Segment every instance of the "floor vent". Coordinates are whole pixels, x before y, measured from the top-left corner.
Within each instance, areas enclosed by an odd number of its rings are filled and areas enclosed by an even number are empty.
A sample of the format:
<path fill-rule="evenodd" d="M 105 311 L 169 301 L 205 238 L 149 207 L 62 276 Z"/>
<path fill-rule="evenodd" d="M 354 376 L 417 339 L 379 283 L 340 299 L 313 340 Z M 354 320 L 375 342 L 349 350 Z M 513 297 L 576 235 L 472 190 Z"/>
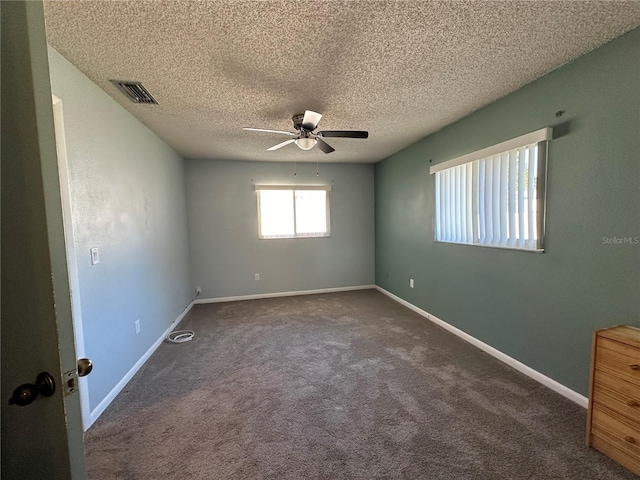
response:
<path fill-rule="evenodd" d="M 141 82 L 111 80 L 113 83 L 135 103 L 152 104 L 158 104 L 158 103 L 143 85 Z"/>

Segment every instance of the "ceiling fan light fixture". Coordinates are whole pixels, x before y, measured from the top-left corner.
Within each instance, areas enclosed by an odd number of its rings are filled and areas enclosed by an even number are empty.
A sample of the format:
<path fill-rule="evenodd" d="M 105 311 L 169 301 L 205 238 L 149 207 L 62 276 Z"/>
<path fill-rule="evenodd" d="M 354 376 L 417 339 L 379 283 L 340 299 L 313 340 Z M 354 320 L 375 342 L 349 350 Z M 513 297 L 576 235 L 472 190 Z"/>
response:
<path fill-rule="evenodd" d="M 296 139 L 295 142 L 298 146 L 300 148 L 303 150 L 309 150 L 314 147 L 316 141 L 314 138 L 304 137 L 302 138 Z"/>

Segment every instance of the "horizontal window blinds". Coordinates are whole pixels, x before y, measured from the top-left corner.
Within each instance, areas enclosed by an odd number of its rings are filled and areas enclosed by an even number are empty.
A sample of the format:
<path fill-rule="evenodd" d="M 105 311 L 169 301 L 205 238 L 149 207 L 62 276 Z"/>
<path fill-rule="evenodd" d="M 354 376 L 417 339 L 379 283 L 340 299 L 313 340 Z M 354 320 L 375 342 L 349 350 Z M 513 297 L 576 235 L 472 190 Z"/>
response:
<path fill-rule="evenodd" d="M 544 222 L 544 188 L 546 165 L 546 140 L 515 148 L 444 169 L 435 172 L 435 228 L 437 241 L 529 250 L 542 250 Z"/>

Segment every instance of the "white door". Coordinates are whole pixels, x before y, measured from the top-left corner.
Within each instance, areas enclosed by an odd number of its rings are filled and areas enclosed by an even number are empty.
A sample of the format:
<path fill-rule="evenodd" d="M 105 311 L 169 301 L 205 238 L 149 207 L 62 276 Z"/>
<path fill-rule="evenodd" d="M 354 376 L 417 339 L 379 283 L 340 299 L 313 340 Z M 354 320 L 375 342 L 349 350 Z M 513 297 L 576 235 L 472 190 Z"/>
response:
<path fill-rule="evenodd" d="M 86 477 L 79 397 L 76 389 L 69 394 L 65 393 L 68 381 L 74 380 L 76 361 L 55 143 L 43 7 L 40 1 L 23 0 L 12 2 L 0 2 L 2 82 L 1 197 L 1 288 L 1 343 L 2 479 L 81 479 Z M 9 405 L 14 391 L 20 384 L 33 384 L 40 372 L 49 372 L 55 384 L 55 392 L 49 397 L 38 395 L 33 402 L 25 406 Z"/>

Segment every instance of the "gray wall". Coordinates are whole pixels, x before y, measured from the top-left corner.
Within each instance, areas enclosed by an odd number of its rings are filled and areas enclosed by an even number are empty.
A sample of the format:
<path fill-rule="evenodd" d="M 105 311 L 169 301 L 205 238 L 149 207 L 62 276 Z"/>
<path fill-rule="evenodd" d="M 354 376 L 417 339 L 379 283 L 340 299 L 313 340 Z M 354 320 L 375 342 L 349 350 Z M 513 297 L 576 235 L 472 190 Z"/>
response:
<path fill-rule="evenodd" d="M 203 291 L 199 298 L 211 298 L 374 284 L 374 226 L 373 165 L 320 164 L 320 176 L 316 177 L 316 164 L 297 164 L 297 176 L 293 177 L 294 163 L 238 162 L 188 159 L 186 163 L 187 193 L 191 258 L 192 286 L 200 285 Z M 252 184 L 331 184 L 333 189 L 330 193 L 331 236 L 326 238 L 278 239 L 258 240 L 257 197 Z M 254 273 L 260 273 L 260 281 L 254 281 Z"/>
<path fill-rule="evenodd" d="M 530 84 L 376 165 L 376 284 L 582 394 L 587 394 L 591 335 L 598 328 L 618 324 L 640 325 L 640 245 L 633 243 L 608 244 L 602 237 L 640 237 L 640 30 L 636 30 Z M 549 146 L 546 234 L 546 254 L 537 254 L 434 242 L 434 177 L 427 173 L 430 165 L 551 125 L 557 138 Z M 409 289 L 409 278 L 415 278 L 415 289 Z M 560 110 L 567 112 L 559 118 L 554 115 Z"/>
<path fill-rule="evenodd" d="M 70 177 L 75 242 L 79 274 L 81 306 L 86 354 L 94 363 L 94 370 L 88 378 L 90 403 L 92 411 L 154 343 L 191 301 L 183 159 L 54 50 L 49 48 L 52 93 L 62 100 Z M 90 262 L 91 247 L 99 247 L 100 263 L 93 267 Z M 141 320 L 141 332 L 136 335 L 134 325 L 136 318 Z"/>

